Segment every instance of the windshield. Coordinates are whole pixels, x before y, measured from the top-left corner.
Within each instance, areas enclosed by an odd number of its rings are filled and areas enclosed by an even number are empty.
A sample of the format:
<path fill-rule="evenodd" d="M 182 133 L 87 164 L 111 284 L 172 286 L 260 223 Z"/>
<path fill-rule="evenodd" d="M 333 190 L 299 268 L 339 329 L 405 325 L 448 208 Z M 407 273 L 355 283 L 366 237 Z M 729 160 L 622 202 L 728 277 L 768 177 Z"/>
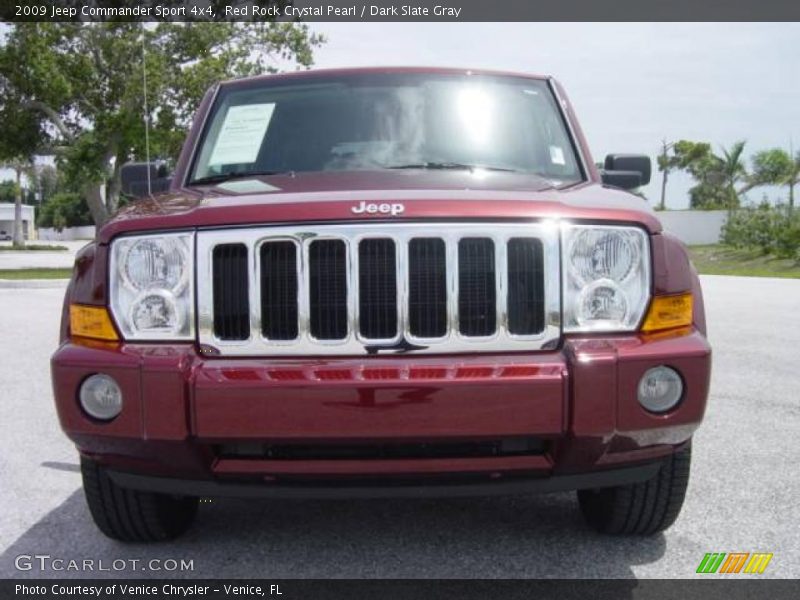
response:
<path fill-rule="evenodd" d="M 498 169 L 537 175 L 557 185 L 582 179 L 571 141 L 546 81 L 502 76 L 387 73 L 346 75 L 329 79 L 274 85 L 264 82 L 236 89 L 222 87 L 197 152 L 191 180 L 198 183 L 237 177 L 292 172 L 341 171 L 395 169 Z"/>

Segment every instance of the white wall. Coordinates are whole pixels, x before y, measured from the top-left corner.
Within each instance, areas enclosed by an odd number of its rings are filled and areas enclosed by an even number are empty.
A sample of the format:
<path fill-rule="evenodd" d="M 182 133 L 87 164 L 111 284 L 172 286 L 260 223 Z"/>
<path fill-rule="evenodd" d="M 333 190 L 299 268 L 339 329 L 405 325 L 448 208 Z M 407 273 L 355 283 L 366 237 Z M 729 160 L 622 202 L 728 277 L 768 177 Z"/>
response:
<path fill-rule="evenodd" d="M 14 216 L 15 204 L 2 202 L 0 205 L 0 231 L 6 231 L 9 235 L 13 235 L 14 223 Z M 30 237 L 35 219 L 35 210 L 34 206 L 28 205 L 22 205 L 22 213 L 23 231 L 26 237 Z"/>
<path fill-rule="evenodd" d="M 666 231 L 671 233 L 688 245 L 715 244 L 720 241 L 722 227 L 727 219 L 727 211 L 723 210 L 708 211 L 688 210 L 671 210 L 658 212 L 657 216 Z"/>
<path fill-rule="evenodd" d="M 39 228 L 39 240 L 63 241 L 84 240 L 92 240 L 95 236 L 95 226 L 84 226 L 80 227 L 65 228 L 59 232 L 52 228 Z"/>

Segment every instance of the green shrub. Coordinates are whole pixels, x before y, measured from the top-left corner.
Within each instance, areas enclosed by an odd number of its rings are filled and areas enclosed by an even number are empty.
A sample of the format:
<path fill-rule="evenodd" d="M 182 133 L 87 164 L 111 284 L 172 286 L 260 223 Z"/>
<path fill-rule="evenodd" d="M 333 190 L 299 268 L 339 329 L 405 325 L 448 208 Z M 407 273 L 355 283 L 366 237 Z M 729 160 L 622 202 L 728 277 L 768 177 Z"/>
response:
<path fill-rule="evenodd" d="M 56 193 L 42 206 L 37 219 L 38 227 L 52 227 L 59 231 L 66 227 L 73 227 L 89 225 L 93 224 L 90 211 L 83 197 L 76 193 L 68 192 Z"/>
<path fill-rule="evenodd" d="M 735 248 L 758 249 L 764 254 L 770 254 L 782 258 L 793 258 L 800 261 L 800 212 L 789 212 L 785 205 L 771 206 L 767 204 L 762 204 L 755 208 L 742 208 L 734 212 L 729 218 L 722 230 L 722 242 Z"/>
<path fill-rule="evenodd" d="M 775 254 L 780 257 L 787 258 L 794 258 L 800 263 L 800 216 L 793 214 L 791 218 L 787 219 L 785 226 L 780 229 L 777 234 Z"/>

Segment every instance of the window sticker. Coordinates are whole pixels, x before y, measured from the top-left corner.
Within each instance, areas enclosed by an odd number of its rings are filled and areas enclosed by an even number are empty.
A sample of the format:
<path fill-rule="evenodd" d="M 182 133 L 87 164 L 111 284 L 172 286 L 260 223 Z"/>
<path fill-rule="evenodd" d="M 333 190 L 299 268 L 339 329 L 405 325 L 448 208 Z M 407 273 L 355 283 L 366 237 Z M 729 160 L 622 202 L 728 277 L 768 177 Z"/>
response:
<path fill-rule="evenodd" d="M 262 103 L 229 107 L 209 161 L 209 165 L 253 163 L 256 159 L 275 107 L 275 103 Z"/>
<path fill-rule="evenodd" d="M 280 188 L 270 184 L 268 184 L 257 179 L 249 179 L 247 180 L 240 180 L 224 182 L 218 185 L 217 187 L 234 193 L 238 193 L 242 194 L 280 191 Z"/>
<path fill-rule="evenodd" d="M 551 163 L 558 165 L 565 165 L 566 163 L 564 154 L 563 149 L 559 146 L 551 145 L 550 147 L 549 145 Z"/>

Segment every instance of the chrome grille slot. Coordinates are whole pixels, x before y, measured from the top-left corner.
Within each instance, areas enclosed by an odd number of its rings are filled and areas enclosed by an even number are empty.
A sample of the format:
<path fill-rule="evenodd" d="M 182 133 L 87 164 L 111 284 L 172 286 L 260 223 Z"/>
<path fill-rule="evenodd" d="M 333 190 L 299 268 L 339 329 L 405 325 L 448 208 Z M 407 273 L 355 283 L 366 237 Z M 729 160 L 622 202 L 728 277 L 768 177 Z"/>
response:
<path fill-rule="evenodd" d="M 409 330 L 412 335 L 418 338 L 440 338 L 447 334 L 447 270 L 446 247 L 444 240 L 437 238 L 416 238 L 409 241 L 408 249 L 408 272 L 409 276 L 408 307 Z"/>
<path fill-rule="evenodd" d="M 348 325 L 347 244 L 341 240 L 326 239 L 312 241 L 309 246 L 308 262 L 309 286 L 310 334 L 318 340 L 341 340 L 348 336 Z"/>
<path fill-rule="evenodd" d="M 295 243 L 290 241 L 278 241 L 262 243 L 260 251 L 261 303 L 261 330 L 264 337 L 270 340 L 295 340 L 298 336 L 298 274 L 297 247 Z"/>
<path fill-rule="evenodd" d="M 215 247 L 213 255 L 213 292 L 214 314 L 213 324 L 215 335 L 221 340 L 247 340 L 250 336 L 248 289 L 249 284 L 247 264 L 248 256 L 247 247 L 243 244 L 224 244 Z"/>
<path fill-rule="evenodd" d="M 460 353 L 514 351 L 525 352 L 553 348 L 560 337 L 560 269 L 558 228 L 536 223 L 453 223 L 439 224 L 361 223 L 340 225 L 321 225 L 310 228 L 278 226 L 198 231 L 197 239 L 199 342 L 215 348 L 220 355 L 257 356 L 325 356 L 400 353 Z"/>
<path fill-rule="evenodd" d="M 396 337 L 398 330 L 397 273 L 395 245 L 394 240 L 383 238 L 361 239 L 358 245 L 358 278 L 359 332 L 362 337 L 370 339 L 392 339 Z"/>
<path fill-rule="evenodd" d="M 493 240 L 488 238 L 463 238 L 459 241 L 458 252 L 458 299 L 459 331 L 463 336 L 480 337 L 493 335 L 496 329 L 497 303 L 495 268 L 495 249 Z"/>
<path fill-rule="evenodd" d="M 544 279 L 542 242 L 537 238 L 513 238 L 508 241 L 507 250 L 507 267 L 508 289 L 507 295 L 508 331 L 515 335 L 530 335 L 540 333 L 544 326 Z"/>

